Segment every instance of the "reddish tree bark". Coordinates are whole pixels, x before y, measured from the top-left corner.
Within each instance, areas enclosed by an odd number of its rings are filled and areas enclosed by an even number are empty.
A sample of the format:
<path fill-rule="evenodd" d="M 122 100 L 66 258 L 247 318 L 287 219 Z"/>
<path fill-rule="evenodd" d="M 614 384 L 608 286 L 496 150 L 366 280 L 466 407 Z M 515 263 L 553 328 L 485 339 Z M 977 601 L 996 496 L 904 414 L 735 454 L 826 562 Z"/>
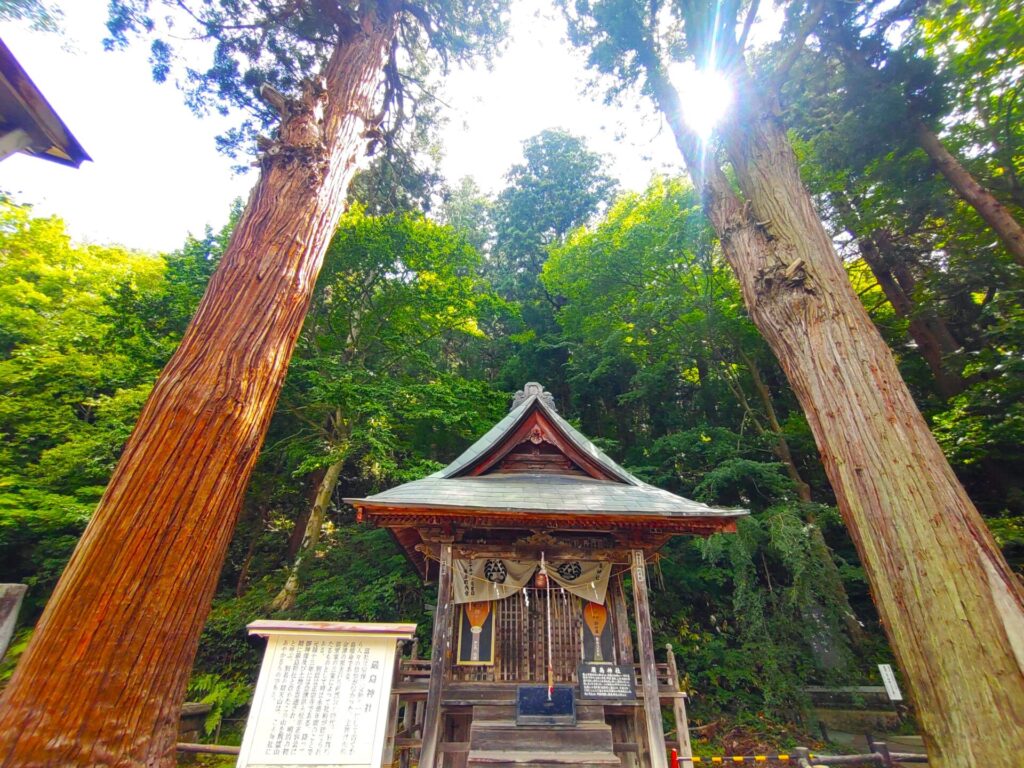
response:
<path fill-rule="evenodd" d="M 364 135 L 393 34 L 393 25 L 371 17 L 334 51 L 319 84 L 308 87 L 303 98 L 285 102 L 279 140 L 266 153 L 260 178 L 219 267 L 180 346 L 158 380 L 96 512 L 44 612 L 34 636 L 3 697 L 0 718 L 0 766 L 173 766 L 177 723 L 191 665 L 246 485 L 261 446 L 327 246 L 343 209 L 344 193 L 364 144 Z"/>
<path fill-rule="evenodd" d="M 800 178 L 797 161 L 773 106 L 750 80 L 742 61 L 735 69 L 738 111 L 725 142 L 741 193 L 737 193 L 715 161 L 683 125 L 678 97 L 652 53 L 644 63 L 656 102 L 669 121 L 691 173 L 699 185 L 725 255 L 737 275 L 749 313 L 778 358 L 806 414 L 844 518 L 868 575 L 875 601 L 922 722 L 931 765 L 941 768 L 1014 768 L 1024 750 L 1024 594 L 977 511 L 953 473 L 900 376 L 890 352 L 856 296 Z"/>

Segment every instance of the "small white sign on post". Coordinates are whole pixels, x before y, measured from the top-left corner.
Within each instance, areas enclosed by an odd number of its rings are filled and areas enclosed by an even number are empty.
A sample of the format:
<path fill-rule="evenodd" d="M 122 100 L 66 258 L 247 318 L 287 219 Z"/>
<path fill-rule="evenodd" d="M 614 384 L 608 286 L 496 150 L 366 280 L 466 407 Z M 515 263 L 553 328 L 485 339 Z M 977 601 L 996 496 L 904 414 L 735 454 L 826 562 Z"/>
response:
<path fill-rule="evenodd" d="M 385 741 L 397 640 L 411 639 L 416 624 L 382 624 L 323 622 L 257 621 L 248 626 L 249 634 L 268 637 L 268 641 L 236 768 L 275 768 L 309 766 L 336 768 L 380 768 Z"/>
<path fill-rule="evenodd" d="M 887 664 L 879 664 L 878 666 L 887 694 L 891 701 L 902 701 L 903 699 L 900 689 L 898 685 L 891 665 Z"/>

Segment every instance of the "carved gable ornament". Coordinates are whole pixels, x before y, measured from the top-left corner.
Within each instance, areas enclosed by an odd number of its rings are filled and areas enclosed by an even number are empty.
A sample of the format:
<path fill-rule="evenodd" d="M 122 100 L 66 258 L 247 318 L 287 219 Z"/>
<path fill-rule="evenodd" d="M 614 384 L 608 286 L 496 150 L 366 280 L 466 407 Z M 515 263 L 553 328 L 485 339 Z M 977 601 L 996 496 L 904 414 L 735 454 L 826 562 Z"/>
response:
<path fill-rule="evenodd" d="M 523 404 L 526 400 L 533 396 L 537 396 L 543 403 L 553 411 L 557 411 L 553 396 L 550 392 L 545 391 L 542 385 L 536 382 L 529 382 L 524 385 L 522 390 L 517 391 L 513 399 L 512 406 L 512 410 Z"/>

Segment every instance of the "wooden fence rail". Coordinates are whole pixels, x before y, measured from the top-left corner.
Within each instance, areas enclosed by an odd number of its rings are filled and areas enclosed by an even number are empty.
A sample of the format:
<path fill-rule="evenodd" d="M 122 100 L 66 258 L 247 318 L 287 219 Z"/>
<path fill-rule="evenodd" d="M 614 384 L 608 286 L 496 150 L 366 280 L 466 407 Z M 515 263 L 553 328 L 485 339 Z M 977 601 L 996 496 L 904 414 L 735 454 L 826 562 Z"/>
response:
<path fill-rule="evenodd" d="M 240 746 L 220 745 L 189 743 L 178 743 L 176 746 L 178 752 L 193 754 L 206 754 L 237 755 L 240 753 Z"/>
<path fill-rule="evenodd" d="M 896 768 L 899 764 L 914 763 L 928 763 L 928 756 L 919 754 L 889 752 L 885 742 L 874 742 L 872 746 L 874 751 L 866 754 L 832 755 L 811 754 L 808 748 L 795 748 L 791 754 L 753 755 L 693 756 L 687 759 L 696 766 L 780 764 L 797 765 L 801 768 L 832 768 L 836 766 L 882 766 L 882 768 Z M 678 754 L 677 749 L 671 749 L 671 768 L 678 768 L 687 761 L 686 757 Z"/>

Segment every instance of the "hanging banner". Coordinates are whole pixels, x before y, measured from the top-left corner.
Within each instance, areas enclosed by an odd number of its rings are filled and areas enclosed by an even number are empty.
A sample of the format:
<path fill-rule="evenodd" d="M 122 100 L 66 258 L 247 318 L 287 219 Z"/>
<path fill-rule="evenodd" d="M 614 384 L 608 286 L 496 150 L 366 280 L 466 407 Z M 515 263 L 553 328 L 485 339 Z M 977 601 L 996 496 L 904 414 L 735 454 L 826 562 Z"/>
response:
<path fill-rule="evenodd" d="M 540 561 L 533 561 L 478 558 L 470 560 L 455 560 L 453 585 L 456 604 L 503 599 L 527 586 Z M 548 561 L 547 572 L 554 582 L 571 593 L 591 602 L 604 604 L 611 571 L 611 563 L 605 562 L 572 560 L 562 561 Z"/>
<path fill-rule="evenodd" d="M 537 566 L 536 562 L 494 559 L 479 559 L 467 560 L 455 559 L 454 567 L 453 590 L 456 604 L 503 599 L 522 589 L 530 580 Z"/>
<path fill-rule="evenodd" d="M 611 563 L 573 560 L 561 562 L 555 561 L 549 568 L 549 574 L 556 583 L 571 593 L 591 602 L 604 604 L 611 571 Z"/>
<path fill-rule="evenodd" d="M 583 627 L 583 660 L 587 662 L 611 664 L 615 662 L 613 647 L 614 647 L 611 623 L 607 608 L 602 604 L 591 602 L 585 602 L 582 609 Z"/>
<path fill-rule="evenodd" d="M 457 665 L 484 666 L 493 664 L 495 643 L 494 626 L 494 604 L 490 601 L 464 603 L 461 607 L 460 614 L 458 642 Z"/>

